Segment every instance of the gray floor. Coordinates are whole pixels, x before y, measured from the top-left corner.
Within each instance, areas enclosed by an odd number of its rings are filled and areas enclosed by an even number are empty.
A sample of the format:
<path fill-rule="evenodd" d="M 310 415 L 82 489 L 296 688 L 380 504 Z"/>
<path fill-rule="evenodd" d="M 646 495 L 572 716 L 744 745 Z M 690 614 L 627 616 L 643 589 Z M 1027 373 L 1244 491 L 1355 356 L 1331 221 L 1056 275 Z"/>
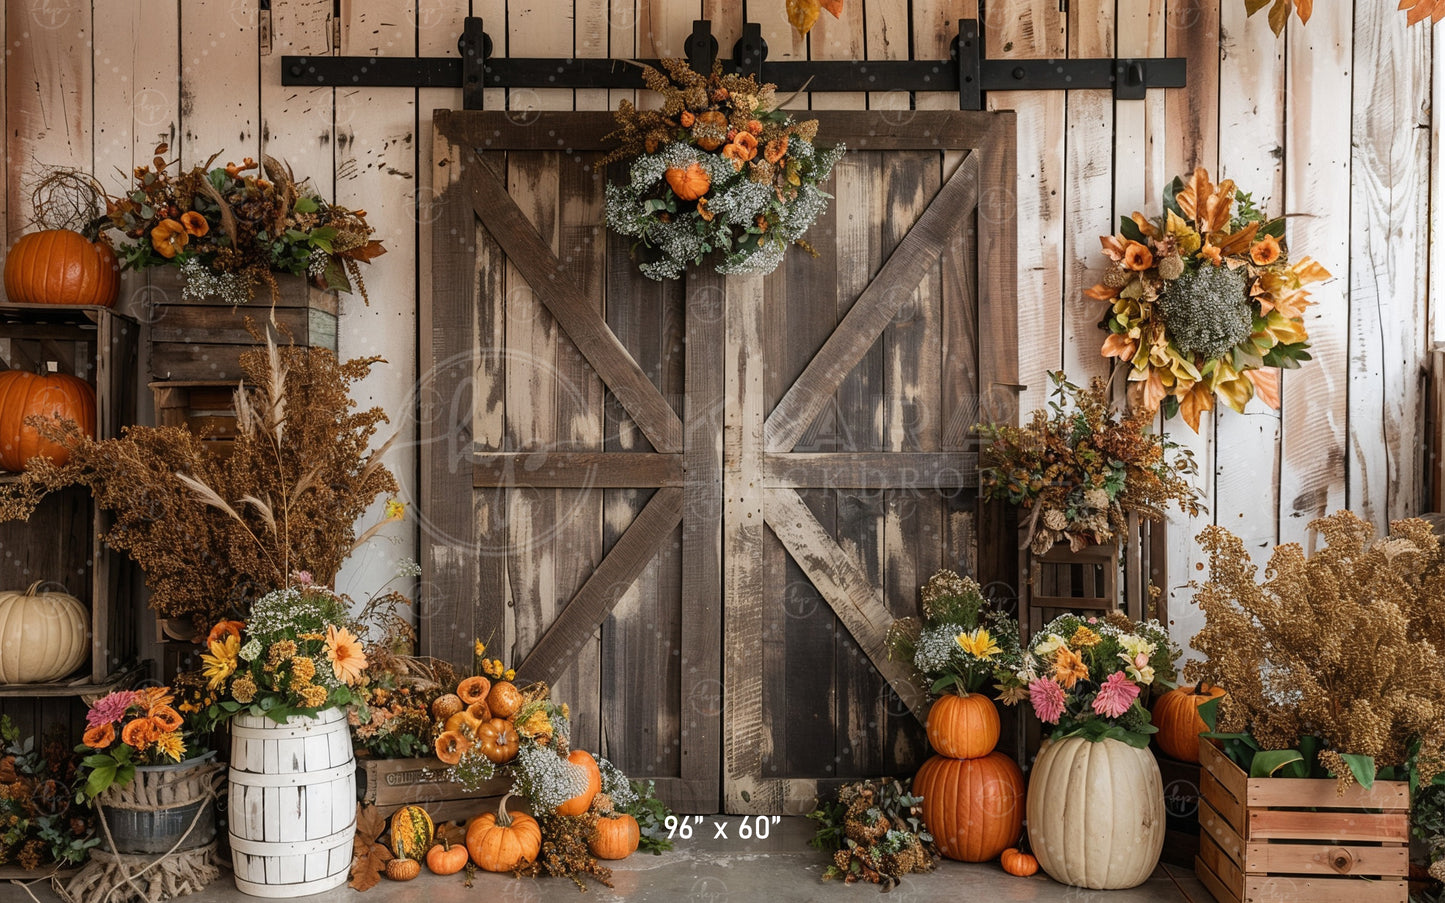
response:
<path fill-rule="evenodd" d="M 523 879 L 487 874 L 478 875 L 472 887 L 464 887 L 462 875 L 443 878 L 425 873 L 412 883 L 383 882 L 363 897 L 346 888 L 300 899 L 341 903 L 401 903 L 424 899 L 429 903 L 551 903 L 555 901 L 654 903 L 794 903 L 874 900 L 878 887 L 820 881 L 825 859 L 806 844 L 812 824 L 801 818 L 788 818 L 774 828 L 768 841 L 710 840 L 698 837 L 661 857 L 639 854 L 614 865 L 613 890 L 592 883 L 584 896 L 567 879 Z M 1148 883 L 1129 891 L 1093 892 L 1059 885 L 1041 874 L 1027 880 L 1008 876 L 995 864 L 971 865 L 945 861 L 934 873 L 911 876 L 882 899 L 891 903 L 942 903 L 946 901 L 1052 901 L 1116 903 L 1207 903 L 1212 899 L 1186 870 L 1162 866 Z M 261 899 L 239 894 L 226 871 L 221 880 L 188 899 L 236 903 Z M 0 901 L 26 901 L 31 898 L 19 887 L 0 885 Z M 36 899 L 46 903 L 60 899 L 47 887 L 35 886 Z"/>

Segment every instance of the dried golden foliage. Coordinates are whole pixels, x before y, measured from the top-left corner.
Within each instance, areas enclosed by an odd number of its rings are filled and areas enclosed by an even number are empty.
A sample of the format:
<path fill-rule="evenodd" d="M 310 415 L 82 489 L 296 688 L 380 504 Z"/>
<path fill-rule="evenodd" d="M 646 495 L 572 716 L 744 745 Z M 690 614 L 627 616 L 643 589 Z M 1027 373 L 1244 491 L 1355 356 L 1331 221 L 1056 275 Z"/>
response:
<path fill-rule="evenodd" d="M 1247 731 L 1266 749 L 1294 749 L 1302 736 L 1317 736 L 1326 750 L 1322 763 L 1339 762 L 1339 754 L 1371 755 L 1378 766 L 1406 764 L 1412 742 L 1420 740 L 1418 765 L 1422 782 L 1445 769 L 1445 659 L 1438 650 L 1445 635 L 1445 583 L 1440 545 L 1426 522 L 1416 519 L 1393 522 L 1389 536 L 1376 539 L 1373 526 L 1345 510 L 1310 524 L 1327 544 L 1308 557 L 1297 543 L 1276 547 L 1261 583 L 1242 541 L 1219 526 L 1207 528 L 1198 539 L 1209 558 L 1210 575 L 1194 597 L 1207 616 L 1206 626 L 1191 642 L 1209 661 L 1189 663 L 1184 673 L 1190 682 L 1206 681 L 1228 688 L 1217 713 L 1220 731 Z"/>
<path fill-rule="evenodd" d="M 45 493 L 73 484 L 88 487 L 99 506 L 115 515 L 105 540 L 137 561 L 152 592 L 152 606 L 165 618 L 193 617 L 202 632 L 222 616 L 245 615 L 253 598 L 285 584 L 290 573 L 307 570 L 317 584 L 329 585 L 358 541 L 354 523 L 380 494 L 397 492 L 397 481 L 380 459 L 390 442 L 371 452 L 368 444 L 386 416 L 378 407 L 359 412 L 348 391 L 379 359 L 355 359 L 340 364 L 327 350 L 276 346 L 268 341 L 268 348 L 243 352 L 240 362 L 248 383 L 236 393 L 237 433 L 230 456 L 215 455 L 192 433 L 176 427 L 130 427 L 120 438 L 94 441 L 57 422 L 37 424 L 43 433 L 71 449 L 70 461 L 62 467 L 37 460 L 18 483 L 0 486 L 0 520 L 26 519 Z"/>

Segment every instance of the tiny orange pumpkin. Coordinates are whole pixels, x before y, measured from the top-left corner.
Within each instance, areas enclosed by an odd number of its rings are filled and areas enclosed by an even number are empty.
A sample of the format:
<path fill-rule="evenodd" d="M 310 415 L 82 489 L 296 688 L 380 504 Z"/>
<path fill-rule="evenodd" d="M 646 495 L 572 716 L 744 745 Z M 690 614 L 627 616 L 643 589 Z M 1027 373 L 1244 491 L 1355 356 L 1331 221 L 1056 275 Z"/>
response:
<path fill-rule="evenodd" d="M 503 764 L 509 762 L 518 755 L 520 740 L 513 722 L 500 718 L 493 718 L 481 725 L 477 730 L 477 747 L 487 759 L 496 764 Z"/>
<path fill-rule="evenodd" d="M 494 685 L 486 696 L 486 703 L 493 718 L 511 718 L 523 704 L 522 694 L 514 684 L 508 681 L 500 681 Z"/>
<path fill-rule="evenodd" d="M 593 833 L 588 841 L 588 848 L 595 857 L 605 860 L 623 860 L 637 850 L 640 842 L 640 826 L 632 815 L 624 813 L 616 816 L 603 816 L 598 818 Z"/>
<path fill-rule="evenodd" d="M 711 185 L 710 177 L 705 169 L 697 162 L 692 162 L 683 167 L 668 167 L 663 176 L 675 195 L 680 199 L 686 201 L 698 200 L 707 193 Z"/>
<path fill-rule="evenodd" d="M 469 854 L 466 846 L 453 844 L 443 838 L 440 843 L 436 844 L 426 854 L 426 864 L 431 872 L 438 875 L 450 875 L 461 871 L 466 865 L 469 859 Z"/>
<path fill-rule="evenodd" d="M 1021 877 L 1028 877 L 1038 872 L 1039 864 L 1035 856 L 1015 848 L 1009 848 L 1000 855 L 1000 864 L 1008 874 Z"/>
<path fill-rule="evenodd" d="M 421 872 L 421 863 L 414 859 L 397 857 L 390 860 L 386 863 L 386 873 L 389 879 L 400 881 L 407 881 L 415 879 Z"/>

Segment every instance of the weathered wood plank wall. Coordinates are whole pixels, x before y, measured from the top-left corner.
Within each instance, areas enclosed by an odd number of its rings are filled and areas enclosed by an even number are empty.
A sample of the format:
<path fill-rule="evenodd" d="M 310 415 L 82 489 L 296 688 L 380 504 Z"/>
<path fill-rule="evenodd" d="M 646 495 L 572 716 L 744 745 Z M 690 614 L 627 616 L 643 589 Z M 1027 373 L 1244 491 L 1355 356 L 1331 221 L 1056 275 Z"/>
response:
<path fill-rule="evenodd" d="M 1306 28 L 1293 21 L 1278 40 L 1261 19 L 1245 20 L 1242 0 L 1073 0 L 1064 13 L 1054 0 L 990 4 L 986 24 L 991 56 L 1183 55 L 1190 58 L 1190 87 L 1121 103 L 1100 91 L 999 93 L 989 107 L 1019 111 L 1019 346 L 1025 411 L 1044 403 L 1049 369 L 1064 367 L 1076 379 L 1103 372 L 1095 306 L 1080 296 L 1102 266 L 1095 239 L 1123 212 L 1156 210 L 1161 186 L 1197 163 L 1234 178 L 1273 208 L 1299 214 L 1288 231 L 1295 250 L 1318 257 L 1337 277 L 1317 290 L 1309 321 L 1316 361 L 1284 378 L 1282 411 L 1213 412 L 1197 437 L 1176 421 L 1165 426 L 1198 455 L 1209 514 L 1171 524 L 1172 607 L 1182 639 L 1196 629 L 1186 581 L 1199 576 L 1192 535 L 1212 521 L 1236 530 L 1254 550 L 1306 536 L 1310 519 L 1346 505 L 1379 522 L 1417 511 L 1422 488 L 1421 371 L 1434 313 L 1427 305 L 1427 274 L 1442 265 L 1428 250 L 1432 74 L 1438 70 L 1427 28 L 1409 29 L 1386 0 L 1322 3 Z M 774 59 L 942 57 L 960 16 L 975 14 L 972 0 L 849 0 L 837 22 L 825 15 L 807 40 L 787 29 L 780 0 L 575 0 L 570 4 L 485 0 L 273 0 L 264 14 L 252 0 L 5 0 L 0 28 L 9 50 L 0 77 L 6 99 L 0 210 L 10 242 L 26 229 L 30 216 L 27 177 L 46 164 L 89 167 L 114 191 L 161 140 L 189 166 L 220 150 L 223 161 L 269 152 L 342 202 L 367 208 L 391 252 L 368 271 L 371 306 L 350 298 L 340 324 L 343 354 L 381 354 L 390 362 L 363 386 L 364 401 L 385 406 L 404 435 L 391 459 L 410 498 L 415 466 L 416 300 L 428 282 L 422 224 L 432 216 L 430 110 L 462 103 L 459 90 L 291 88 L 280 85 L 280 53 L 453 54 L 463 15 L 481 15 L 501 54 L 624 56 L 680 55 L 694 17 L 709 16 L 725 53 L 748 20 L 761 22 Z M 608 109 L 630 92 L 488 90 L 492 108 Z M 362 595 L 388 578 L 394 560 L 413 553 L 415 525 L 392 528 L 392 540 L 360 555 L 342 588 Z M 886 109 L 951 107 L 951 96 L 875 92 L 801 97 L 797 105 Z M 555 418 L 561 440 L 593 448 L 604 425 L 570 418 L 559 400 L 537 414 Z M 540 499 L 537 504 L 635 507 L 640 501 L 609 490 L 596 499 Z M 539 336 L 534 349 L 570 369 L 580 366 L 554 336 Z M 555 559 L 528 579 L 574 583 L 572 565 Z M 259 15 L 270 15 L 271 45 L 262 48 Z M 580 562 L 604 550 L 570 549 Z M 939 411 L 932 422 L 946 425 L 954 412 Z"/>

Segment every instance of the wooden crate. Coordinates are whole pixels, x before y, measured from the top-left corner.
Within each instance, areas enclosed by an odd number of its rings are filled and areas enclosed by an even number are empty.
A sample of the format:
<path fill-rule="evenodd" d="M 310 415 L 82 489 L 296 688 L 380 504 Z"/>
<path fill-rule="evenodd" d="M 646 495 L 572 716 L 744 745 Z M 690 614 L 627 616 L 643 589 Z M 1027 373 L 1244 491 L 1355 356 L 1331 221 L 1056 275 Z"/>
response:
<path fill-rule="evenodd" d="M 1165 801 L 1166 825 L 1165 842 L 1161 857 L 1162 861 L 1185 868 L 1192 867 L 1199 850 L 1199 835 L 1200 831 L 1198 815 L 1199 797 L 1200 765 L 1170 758 L 1155 751 L 1155 756 L 1160 770 Z"/>
<path fill-rule="evenodd" d="M 246 325 L 248 317 L 262 328 L 271 319 L 279 326 L 278 343 L 337 350 L 338 295 L 317 289 L 300 277 L 276 276 L 281 291 L 273 306 L 266 287 L 258 288 L 257 298 L 247 305 L 234 306 L 214 297 L 198 301 L 182 297 L 183 284 L 178 270 L 166 267 L 147 269 L 141 305 L 147 318 L 151 378 L 160 381 L 238 381 L 242 376 L 239 363 L 240 353 L 259 344 Z"/>
<path fill-rule="evenodd" d="M 1376 781 L 1370 791 L 1354 785 L 1339 795 L 1335 779 L 1251 778 L 1208 741 L 1201 741 L 1200 851 L 1195 866 L 1198 877 L 1220 903 L 1262 903 L 1266 901 L 1309 901 L 1313 903 L 1406 903 L 1408 895 L 1409 788 L 1406 782 Z"/>
<path fill-rule="evenodd" d="M 435 757 L 384 759 L 357 759 L 357 792 L 359 801 L 375 806 L 386 817 L 403 806 L 414 804 L 424 807 L 435 821 L 462 820 L 481 813 L 510 789 L 510 779 L 495 779 L 470 792 L 444 776 L 448 767 Z"/>
<path fill-rule="evenodd" d="M 229 454 L 236 432 L 236 422 L 234 408 L 234 396 L 240 381 L 208 381 L 161 381 L 149 383 L 154 403 L 156 426 L 182 427 L 203 437 L 203 444 L 209 449 L 221 454 Z"/>

